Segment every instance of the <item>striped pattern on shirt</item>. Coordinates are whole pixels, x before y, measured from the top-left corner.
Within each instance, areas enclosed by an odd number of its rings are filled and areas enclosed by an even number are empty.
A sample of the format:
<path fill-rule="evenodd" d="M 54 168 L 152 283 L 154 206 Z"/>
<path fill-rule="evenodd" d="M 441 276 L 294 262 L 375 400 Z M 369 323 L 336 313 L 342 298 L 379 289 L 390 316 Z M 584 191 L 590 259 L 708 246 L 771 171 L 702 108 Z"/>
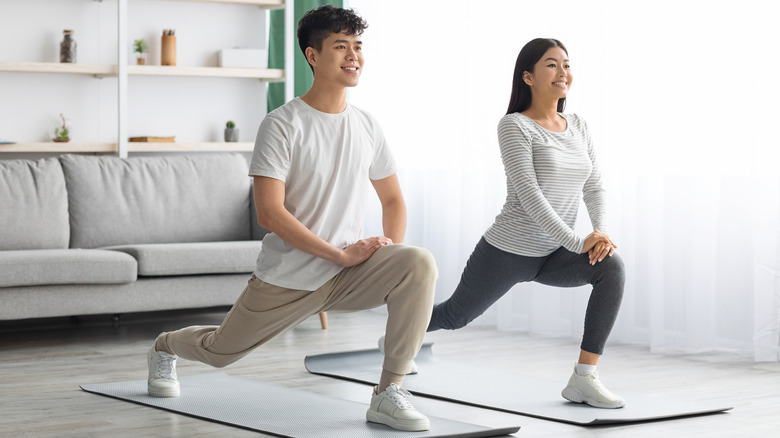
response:
<path fill-rule="evenodd" d="M 586 122 L 575 114 L 561 114 L 567 121 L 567 129 L 559 134 L 543 128 L 527 117 L 517 112 L 503 116 L 498 126 L 498 140 L 507 179 L 507 197 L 504 207 L 484 236 L 490 244 L 504 251 L 525 256 L 536 257 L 548 255 L 562 246 L 570 251 L 581 253 L 586 239 L 577 235 L 573 229 L 577 216 L 580 199 L 584 200 L 594 229 L 607 233 L 605 196 L 602 186 L 601 175 Z"/>

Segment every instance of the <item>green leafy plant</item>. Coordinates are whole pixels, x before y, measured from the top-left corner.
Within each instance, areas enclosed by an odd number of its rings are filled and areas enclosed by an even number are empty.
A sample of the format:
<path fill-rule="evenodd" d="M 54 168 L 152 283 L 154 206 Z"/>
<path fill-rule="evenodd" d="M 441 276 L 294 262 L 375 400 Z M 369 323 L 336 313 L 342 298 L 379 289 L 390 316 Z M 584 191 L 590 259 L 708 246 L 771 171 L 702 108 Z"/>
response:
<path fill-rule="evenodd" d="M 232 121 L 228 121 L 226 124 L 226 127 L 231 129 L 235 128 L 236 124 Z"/>
<path fill-rule="evenodd" d="M 56 127 L 54 132 L 55 136 L 54 140 L 57 141 L 65 142 L 70 140 L 69 135 L 69 131 L 68 124 L 67 120 L 61 112 L 59 116 L 61 121 L 60 125 Z"/>
<path fill-rule="evenodd" d="M 142 54 L 146 53 L 148 49 L 148 46 L 144 39 L 138 39 L 133 41 L 133 50 L 135 53 Z"/>

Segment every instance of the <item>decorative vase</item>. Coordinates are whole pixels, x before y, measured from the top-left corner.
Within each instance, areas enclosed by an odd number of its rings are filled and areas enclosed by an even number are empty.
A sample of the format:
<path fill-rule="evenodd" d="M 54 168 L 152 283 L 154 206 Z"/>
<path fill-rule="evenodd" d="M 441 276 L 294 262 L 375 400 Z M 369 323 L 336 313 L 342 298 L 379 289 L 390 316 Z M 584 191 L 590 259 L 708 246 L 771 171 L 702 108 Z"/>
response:
<path fill-rule="evenodd" d="M 76 42 L 73 37 L 74 30 L 63 30 L 64 38 L 60 46 L 60 63 L 76 63 L 77 55 L 77 46 Z"/>
<path fill-rule="evenodd" d="M 238 142 L 239 133 L 239 129 L 237 128 L 225 128 L 224 134 L 224 138 L 225 142 Z"/>
<path fill-rule="evenodd" d="M 161 45 L 161 65 L 166 66 L 176 66 L 176 38 L 172 31 L 168 31 L 162 36 Z"/>

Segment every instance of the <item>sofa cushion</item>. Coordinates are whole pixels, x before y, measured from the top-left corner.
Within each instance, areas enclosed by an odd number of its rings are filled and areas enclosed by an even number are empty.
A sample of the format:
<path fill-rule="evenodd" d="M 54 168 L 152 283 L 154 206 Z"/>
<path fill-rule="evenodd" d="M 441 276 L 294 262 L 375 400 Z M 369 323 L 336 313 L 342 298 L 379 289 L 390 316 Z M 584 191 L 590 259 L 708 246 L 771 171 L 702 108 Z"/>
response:
<path fill-rule="evenodd" d="M 0 287 L 70 284 L 119 284 L 135 281 L 137 277 L 137 264 L 134 258 L 126 254 L 113 251 L 97 250 L 53 249 L 51 250 L 34 250 L 0 251 Z"/>
<path fill-rule="evenodd" d="M 262 243 L 258 241 L 232 241 L 226 242 L 186 243 L 170 244 L 152 244 L 117 246 L 102 248 L 126 253 L 134 257 L 138 263 L 138 276 L 161 276 L 232 273 L 248 273 L 254 271 L 257 257 L 260 252 Z"/>
<path fill-rule="evenodd" d="M 35 249 L 63 249 L 68 247 L 69 236 L 68 208 L 65 181 L 59 161 L 55 157 L 38 160 L 14 160 L 0 161 L 0 250 Z"/>
<path fill-rule="evenodd" d="M 64 155 L 60 157 L 67 185 L 70 213 L 71 236 L 70 245 L 74 248 L 92 248 L 128 244 L 197 242 L 247 240 L 251 238 L 249 202 L 250 182 L 246 160 L 240 154 L 206 154 L 200 155 L 153 157 L 134 157 L 123 159 L 117 157 Z"/>

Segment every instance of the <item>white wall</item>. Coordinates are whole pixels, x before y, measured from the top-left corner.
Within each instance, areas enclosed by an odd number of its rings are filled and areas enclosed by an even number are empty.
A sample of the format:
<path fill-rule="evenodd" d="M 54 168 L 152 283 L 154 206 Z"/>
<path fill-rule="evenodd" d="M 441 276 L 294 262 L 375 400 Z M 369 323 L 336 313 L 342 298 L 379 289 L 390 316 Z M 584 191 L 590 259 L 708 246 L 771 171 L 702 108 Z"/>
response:
<path fill-rule="evenodd" d="M 609 199 L 610 232 L 627 264 L 628 280 L 621 312 L 611 340 L 644 343 L 657 350 L 678 351 L 730 350 L 750 354 L 761 360 L 777 360 L 780 329 L 780 142 L 776 129 L 780 91 L 773 80 L 779 68 L 778 2 L 751 0 L 737 2 L 694 0 L 621 1 L 617 0 L 562 0 L 554 3 L 519 0 L 486 0 L 481 2 L 425 0 L 395 7 L 369 0 L 350 0 L 350 4 L 370 22 L 363 39 L 366 63 L 361 85 L 351 92 L 352 102 L 373 113 L 381 121 L 401 167 L 400 175 L 409 206 L 408 242 L 431 249 L 439 265 L 438 302 L 451 295 L 474 245 L 498 212 L 506 192 L 495 127 L 507 108 L 515 59 L 525 42 L 537 37 L 556 37 L 567 45 L 575 76 L 566 111 L 580 114 L 588 121 L 604 172 Z M 526 284 L 518 286 L 479 321 L 507 328 L 579 339 L 588 289 L 563 290 Z M 582 211 L 576 229 L 584 236 L 590 229 L 586 212 Z M 379 232 L 376 209 L 367 226 L 370 234 Z"/>
<path fill-rule="evenodd" d="M 251 79 L 193 78 L 131 76 L 128 81 L 128 136 L 174 136 L 180 142 L 221 141 L 225 122 L 233 119 L 240 129 L 240 141 L 253 141 L 260 122 L 266 111 L 265 82 Z M 64 113 L 71 121 L 73 142 L 116 142 L 117 112 L 117 78 L 97 79 L 89 76 L 16 73 L 0 73 L 0 137 L 20 142 L 48 142 L 59 113 Z M 116 1 L 60 0 L 0 0 L 0 61 L 58 62 L 62 29 L 73 29 L 78 46 L 78 64 L 116 64 L 117 38 Z M 145 38 L 150 46 L 148 64 L 160 65 L 160 37 L 164 28 L 175 28 L 177 37 L 177 66 L 217 66 L 217 51 L 225 47 L 266 48 L 266 11 L 250 6 L 140 0 L 128 1 L 128 63 L 135 63 L 131 46 L 133 39 Z"/>

